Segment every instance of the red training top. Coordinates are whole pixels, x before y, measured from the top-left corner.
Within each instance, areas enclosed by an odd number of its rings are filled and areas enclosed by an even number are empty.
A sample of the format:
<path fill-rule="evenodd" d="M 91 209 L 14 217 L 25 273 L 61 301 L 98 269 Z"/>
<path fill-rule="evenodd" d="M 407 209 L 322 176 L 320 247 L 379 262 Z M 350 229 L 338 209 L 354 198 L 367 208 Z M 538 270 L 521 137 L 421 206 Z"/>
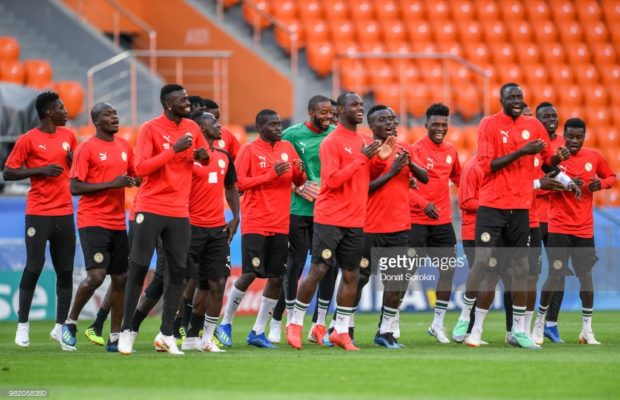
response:
<path fill-rule="evenodd" d="M 549 197 L 550 192 L 546 190 L 539 189 L 535 191 L 536 199 L 535 198 L 536 205 L 534 209 L 541 224 L 542 223 L 548 223 Z M 550 140 L 552 154 L 556 153 L 558 148 L 564 144 L 563 138 L 557 135 L 553 140 Z"/>
<path fill-rule="evenodd" d="M 241 230 L 242 234 L 254 233 L 263 235 L 278 234 L 288 234 L 289 226 L 289 214 L 291 198 L 291 183 L 300 186 L 306 181 L 306 174 L 293 165 L 289 171 L 280 176 L 275 172 L 274 165 L 277 161 L 283 161 L 292 164 L 295 160 L 299 160 L 299 156 L 290 142 L 284 141 L 277 141 L 273 145 L 259 137 L 255 141 L 243 145 L 235 162 L 237 173 L 237 188 L 244 193 L 241 200 Z"/>
<path fill-rule="evenodd" d="M 26 215 L 53 216 L 69 215 L 73 213 L 72 199 L 69 188 L 68 180 L 70 168 L 68 157 L 68 152 L 74 150 L 76 146 L 76 140 L 74 134 L 68 129 L 61 127 L 56 127 L 56 133 L 46 133 L 36 128 L 30 130 L 18 138 L 13 149 L 9 155 L 5 165 L 10 168 L 17 169 L 24 167 L 31 169 L 56 164 L 63 168 L 63 172 L 57 177 L 36 175 L 30 177 L 31 185 L 27 198 Z"/>
<path fill-rule="evenodd" d="M 70 179 L 75 179 L 87 183 L 103 183 L 112 181 L 117 177 L 122 175 L 135 176 L 133 151 L 128 142 L 119 137 L 115 137 L 113 142 L 104 141 L 96 137 L 92 137 L 80 144 L 76 149 L 70 175 Z M 77 224 L 78 228 L 94 226 L 112 230 L 126 230 L 125 213 L 124 205 L 125 201 L 125 188 L 110 189 L 81 195 L 78 206 L 77 217 Z"/>
<path fill-rule="evenodd" d="M 235 136 L 226 128 L 222 127 L 221 130 L 221 139 L 214 142 L 215 146 L 226 151 L 231 157 L 234 161 L 238 154 L 241 145 Z"/>
<path fill-rule="evenodd" d="M 476 156 L 467 161 L 464 166 L 462 171 L 459 195 L 459 206 L 462 211 L 462 223 L 461 232 L 462 240 L 475 240 L 475 229 L 477 212 L 479 205 L 479 189 L 483 179 L 484 175 L 478 165 L 478 161 Z"/>

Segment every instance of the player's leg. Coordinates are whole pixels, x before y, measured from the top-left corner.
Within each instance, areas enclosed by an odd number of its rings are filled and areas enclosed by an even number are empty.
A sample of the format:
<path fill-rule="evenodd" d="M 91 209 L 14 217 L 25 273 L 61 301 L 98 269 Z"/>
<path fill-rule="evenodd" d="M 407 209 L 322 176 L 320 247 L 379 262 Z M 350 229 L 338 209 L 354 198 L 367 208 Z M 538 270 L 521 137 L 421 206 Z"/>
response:
<path fill-rule="evenodd" d="M 50 255 L 57 277 L 56 281 L 57 303 L 57 317 L 56 324 L 54 329 L 58 330 L 57 326 L 65 321 L 59 322 L 61 318 L 67 319 L 71 303 L 73 287 L 73 267 L 76 244 L 75 228 L 73 215 L 61 216 L 53 217 L 54 230 L 49 240 L 50 244 Z M 64 350 L 75 350 L 74 346 L 63 343 L 62 337 L 58 340 Z M 64 334 L 61 327 L 61 335 Z"/>
<path fill-rule="evenodd" d="M 86 329 L 84 334 L 88 341 L 92 343 L 97 345 L 101 345 L 105 344 L 104 340 L 102 336 L 103 330 L 104 325 L 110 312 L 110 298 L 111 286 L 108 286 L 105 294 L 100 304 L 100 306 L 95 319 L 91 325 Z M 124 287 L 123 290 L 124 293 Z"/>
<path fill-rule="evenodd" d="M 111 321 L 110 336 L 106 346 L 107 352 L 118 352 L 118 341 L 120 337 L 126 280 L 128 265 L 129 249 L 127 233 L 124 231 L 114 231 L 113 234 L 110 264 L 108 272 L 111 278 L 111 282 L 110 286 L 111 290 Z"/>
<path fill-rule="evenodd" d="M 201 350 L 202 348 L 199 336 L 200 331 L 202 328 L 206 311 L 206 305 L 208 293 L 208 285 L 206 273 L 208 259 L 203 257 L 209 238 L 208 229 L 192 225 L 191 228 L 191 239 L 186 264 L 186 280 L 198 280 L 190 308 L 191 312 L 185 336 L 182 341 L 181 350 Z M 186 289 L 184 296 L 188 294 L 186 285 Z"/>
<path fill-rule="evenodd" d="M 316 298 L 317 296 L 317 306 L 313 315 L 312 323 L 321 326 L 327 327 L 326 319 L 335 290 L 335 288 L 338 276 L 338 267 L 330 267 L 322 278 L 319 283 Z M 328 341 L 328 336 L 331 332 L 335 323 L 335 318 L 333 318 L 329 325 L 329 328 L 322 340 L 324 345 Z"/>
<path fill-rule="evenodd" d="M 570 252 L 575 272 L 580 283 L 580 291 L 579 293 L 582 304 L 582 328 L 579 337 L 579 344 L 597 345 L 601 343 L 595 339 L 592 327 L 592 321 L 594 298 L 594 291 L 592 275 L 592 269 L 598 260 L 595 249 L 593 238 L 581 238 L 573 237 L 574 245 Z"/>
<path fill-rule="evenodd" d="M 189 321 L 192 313 L 193 298 L 196 290 L 196 280 L 190 276 L 189 272 L 186 272 L 186 278 L 184 282 L 184 288 L 182 297 L 175 319 L 175 338 L 180 339 L 184 338 L 186 334 L 189 325 Z"/>
<path fill-rule="evenodd" d="M 532 322 L 536 300 L 537 284 L 541 270 L 542 258 L 541 245 L 542 241 L 541 237 L 540 228 L 530 228 L 530 237 L 528 257 L 529 267 L 529 273 L 527 287 L 527 300 L 525 316 L 525 331 L 531 338 L 537 344 L 533 337 L 533 332 Z"/>
<path fill-rule="evenodd" d="M 471 347 L 479 347 L 482 343 L 482 337 L 484 322 L 494 298 L 496 285 L 499 281 L 501 274 L 501 268 L 506 267 L 499 265 L 498 258 L 495 254 L 490 258 L 488 267 L 485 271 L 482 283 L 480 284 L 475 303 L 476 304 L 474 322 L 471 333 L 464 338 L 464 343 Z"/>
<path fill-rule="evenodd" d="M 156 267 L 148 286 L 145 288 L 144 293 L 140 298 L 131 325 L 131 331 L 138 333 L 142 323 L 162 297 L 164 289 L 164 274 L 167 267 L 166 255 L 161 242 L 161 238 L 157 238 L 156 255 Z"/>
<path fill-rule="evenodd" d="M 436 301 L 433 321 L 431 325 L 428 329 L 428 333 L 436 338 L 439 343 L 445 344 L 450 343 L 444 327 L 444 318 L 450 299 L 452 292 L 452 284 L 456 266 L 450 266 L 450 261 L 448 263 L 439 266 L 439 278 L 436 288 Z M 436 255 L 441 260 L 456 260 L 456 237 L 452 223 L 448 224 L 431 227 L 430 233 L 427 239 L 427 244 L 432 254 Z"/>
<path fill-rule="evenodd" d="M 475 260 L 475 240 L 463 240 L 462 242 L 465 256 L 467 260 L 469 269 L 470 271 Z M 467 334 L 471 333 L 475 319 L 475 303 L 471 310 L 470 315 L 470 321 L 467 330 Z"/>

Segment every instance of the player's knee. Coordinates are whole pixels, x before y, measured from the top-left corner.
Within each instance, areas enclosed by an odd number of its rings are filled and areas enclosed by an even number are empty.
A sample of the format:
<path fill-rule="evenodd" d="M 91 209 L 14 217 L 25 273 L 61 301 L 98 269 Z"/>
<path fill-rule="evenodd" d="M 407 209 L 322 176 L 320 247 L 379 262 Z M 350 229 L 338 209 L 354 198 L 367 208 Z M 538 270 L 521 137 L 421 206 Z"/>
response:
<path fill-rule="evenodd" d="M 73 275 L 72 271 L 60 271 L 57 275 L 57 280 L 56 284 L 57 288 L 62 288 L 64 289 L 69 288 L 73 289 Z"/>
<path fill-rule="evenodd" d="M 364 274 L 359 274 L 358 285 L 361 289 L 362 288 L 369 282 L 369 279 L 370 277 Z"/>
<path fill-rule="evenodd" d="M 22 275 L 20 283 L 20 289 L 30 291 L 35 289 L 38 280 L 41 272 L 35 272 L 25 269 Z"/>
<path fill-rule="evenodd" d="M 224 294 L 226 283 L 226 279 L 224 278 L 214 282 L 212 281 L 209 282 L 209 290 L 212 296 L 216 298 L 222 298 Z"/>
<path fill-rule="evenodd" d="M 97 288 L 104 282 L 106 275 L 106 270 L 104 269 L 92 269 L 88 271 L 86 282 L 87 285 L 93 288 Z"/>

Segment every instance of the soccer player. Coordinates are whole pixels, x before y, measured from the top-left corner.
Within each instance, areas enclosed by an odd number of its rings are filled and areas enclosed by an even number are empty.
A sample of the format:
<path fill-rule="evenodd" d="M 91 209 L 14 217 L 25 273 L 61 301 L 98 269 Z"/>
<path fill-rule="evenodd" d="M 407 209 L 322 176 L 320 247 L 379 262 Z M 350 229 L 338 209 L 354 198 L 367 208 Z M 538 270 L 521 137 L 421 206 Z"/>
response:
<path fill-rule="evenodd" d="M 37 96 L 35 105 L 40 122 L 39 126 L 27 132 L 18 138 L 13 149 L 7 159 L 3 176 L 6 181 L 20 180 L 30 178 L 31 188 L 27 197 L 25 221 L 25 236 L 27 259 L 20 283 L 19 298 L 18 321 L 15 343 L 21 347 L 28 347 L 30 343 L 28 318 L 37 282 L 44 266 L 46 245 L 49 240 L 51 259 L 57 276 L 56 283 L 57 307 L 56 324 L 50 335 L 51 339 L 59 342 L 63 350 L 71 351 L 76 349 L 63 344 L 61 338 L 62 323 L 66 320 L 71 302 L 73 282 L 73 266 L 75 251 L 75 232 L 72 201 L 68 183 L 69 172 L 76 143 L 74 134 L 64 127 L 67 119 L 67 113 L 62 102 L 55 92 L 44 92 Z"/>
<path fill-rule="evenodd" d="M 564 125 L 564 141 L 570 152 L 570 158 L 562 162 L 559 167 L 581 188 L 582 194 L 581 201 L 565 192 L 552 192 L 549 197 L 550 202 L 548 227 L 547 252 L 550 266 L 549 275 L 543 286 L 538 313 L 543 314 L 550 303 L 553 292 L 564 287 L 565 276 L 575 274 L 580 281 L 580 296 L 582 304 L 582 327 L 579 337 L 579 343 L 594 345 L 601 344 L 595 338 L 592 328 L 592 315 L 594 296 L 594 291 L 591 272 L 598 259 L 596 255 L 593 233 L 593 192 L 610 188 L 616 183 L 616 177 L 599 151 L 583 146 L 586 133 L 586 125 L 582 119 L 573 118 L 566 121 Z M 535 328 L 535 339 L 542 341 L 542 321 L 537 321 Z M 572 263 L 573 271 L 568 268 L 569 258 Z"/>
<path fill-rule="evenodd" d="M 227 152 L 232 158 L 234 162 L 237 156 L 241 146 L 237 138 L 226 128 L 222 127 L 221 130 L 221 138 L 215 142 L 216 146 L 227 151 Z M 213 115 L 214 115 L 218 122 L 220 122 L 220 108 L 218 104 L 214 101 L 210 99 L 206 99 L 202 99 L 204 106 L 204 111 Z"/>
<path fill-rule="evenodd" d="M 334 99 L 329 99 L 331 104 L 332 115 L 331 120 L 331 125 L 337 126 L 336 125 L 338 124 L 340 115 L 337 103 Z"/>
<path fill-rule="evenodd" d="M 77 323 L 80 313 L 95 291 L 104 281 L 108 273 L 111 277 L 111 286 L 110 299 L 112 314 L 111 331 L 106 350 L 116 352 L 118 346 L 126 280 L 127 263 L 129 252 L 124 209 L 126 187 L 133 187 L 135 183 L 134 158 L 132 149 L 128 142 L 114 135 L 118 132 L 119 121 L 117 111 L 113 106 L 107 103 L 98 103 L 91 109 L 91 119 L 96 128 L 95 136 L 80 144 L 76 149 L 70 175 L 70 190 L 72 195 L 80 195 L 77 214 L 77 223 L 86 266 L 87 277 L 79 284 L 71 309 L 62 329 L 62 341 L 66 346 L 75 347 L 76 341 Z"/>
<path fill-rule="evenodd" d="M 533 193 L 532 175 L 533 156 L 539 153 L 544 164 L 552 166 L 569 157 L 567 148 L 560 148 L 555 156 L 550 152 L 547 135 L 542 124 L 534 118 L 521 115 L 523 104 L 523 92 L 516 83 L 506 83 L 500 90 L 501 111 L 491 116 L 486 117 L 480 122 L 478 144 L 478 164 L 485 175 L 479 191 L 479 205 L 476 223 L 476 236 L 475 261 L 468 275 L 461 314 L 452 334 L 453 340 L 459 343 L 464 340 L 469 323 L 471 310 L 476 299 L 476 295 L 485 272 L 489 268 L 493 250 L 500 238 L 503 238 L 503 245 L 511 249 L 510 265 L 513 302 L 513 336 L 522 348 L 536 348 L 525 331 L 524 316 L 526 305 L 527 279 L 529 271 L 527 244 L 529 233 L 529 218 L 528 211 L 531 205 Z"/>
<path fill-rule="evenodd" d="M 357 288 L 358 272 L 362 255 L 363 235 L 362 228 L 364 224 L 370 174 L 370 160 L 377 154 L 383 159 L 388 157 L 392 150 L 392 146 L 376 141 L 366 145 L 367 138 L 356 132 L 357 125 L 363 122 L 364 110 L 363 102 L 359 94 L 347 92 L 340 95 L 337 102 L 340 113 L 340 122 L 334 131 L 321 144 L 319 152 L 321 163 L 321 191 L 315 203 L 311 268 L 307 276 L 299 288 L 292 318 L 286 329 L 288 344 L 297 349 L 301 349 L 301 340 L 303 319 L 311 298 L 320 281 L 330 268 L 341 267 L 342 277 L 337 297 L 337 319 L 334 332 L 329 337 L 331 342 L 347 350 L 359 350 L 353 344 L 348 333 L 349 321 L 354 306 Z M 393 139 L 389 143 L 393 144 Z"/>
<path fill-rule="evenodd" d="M 214 142 L 221 138 L 221 125 L 212 114 L 199 111 L 190 116 L 199 125 L 208 143 L 209 164 L 205 166 L 199 163 L 194 163 L 194 167 L 189 207 L 192 236 L 187 264 L 191 275 L 197 283 L 197 290 L 193 300 L 193 309 L 186 337 L 183 341 L 182 350 L 193 350 L 217 352 L 222 351 L 212 340 L 221 309 L 227 279 L 230 275 L 230 243 L 239 223 L 239 194 L 235 185 L 236 175 L 232 159 L 224 150 L 214 147 Z M 232 220 L 226 224 L 222 199 L 224 195 L 233 214 Z M 204 331 L 202 340 L 198 337 L 204 323 Z"/>
<path fill-rule="evenodd" d="M 372 248 L 406 247 L 410 225 L 409 212 L 409 197 L 410 177 L 412 173 L 423 182 L 428 182 L 428 175 L 425 170 L 413 163 L 411 159 L 410 147 L 399 143 L 393 150 L 385 162 L 381 162 L 384 167 L 379 169 L 371 169 L 371 181 L 369 185 L 369 193 L 364 226 L 364 253 L 362 259 L 355 308 L 358 305 L 363 288 L 368 282 L 372 271 L 377 272 L 377 267 L 371 268 L 371 256 Z M 391 349 L 401 348 L 393 337 L 393 327 L 404 288 L 398 287 L 391 287 L 384 282 L 383 303 L 379 329 L 374 339 L 374 344 Z M 395 123 L 395 115 L 386 105 L 375 105 L 368 111 L 367 118 L 369 126 L 373 133 L 373 139 L 385 142 L 388 138 L 396 136 Z M 374 158 L 371 163 L 377 162 L 378 158 Z"/>
<path fill-rule="evenodd" d="M 182 355 L 173 336 L 174 317 L 182 294 L 182 287 L 190 238 L 190 233 L 188 205 L 194 161 L 208 163 L 206 142 L 198 125 L 187 117 L 190 111 L 190 103 L 185 89 L 181 85 L 171 84 L 161 88 L 160 99 L 164 112 L 160 116 L 145 123 L 139 130 L 135 167 L 137 175 L 143 179 L 136 206 L 135 221 L 126 287 L 122 328 L 118 348 L 119 354 L 131 354 L 136 333 L 131 331 L 131 325 L 153 250 L 160 236 L 167 256 L 166 281 L 163 297 L 162 324 L 160 332 L 155 339 L 156 344 L 174 355 Z"/>
<path fill-rule="evenodd" d="M 304 163 L 307 180 L 301 187 L 296 188 L 292 196 L 290 216 L 289 243 L 286 275 L 284 281 L 282 293 L 273 313 L 268 338 L 271 343 L 279 343 L 281 339 L 281 321 L 285 306 L 289 320 L 295 303 L 298 281 L 303 271 L 312 239 L 314 201 L 320 190 L 320 172 L 319 147 L 321 143 L 335 127 L 331 125 L 331 104 L 329 98 L 319 95 L 315 95 L 308 101 L 308 121 L 289 127 L 284 131 L 282 139 L 291 143 Z M 324 308 L 322 324 L 316 324 L 315 332 L 312 336 L 315 342 L 320 341 L 325 334 L 325 316 L 330 299 L 325 300 L 319 299 L 319 304 Z"/>
<path fill-rule="evenodd" d="M 563 343 L 559 332 L 557 323 L 559 312 L 563 299 L 564 292 L 561 287 L 560 290 L 554 292 L 550 302 L 548 310 L 544 313 L 538 313 L 537 318 L 537 324 L 546 319 L 544 326 L 544 336 L 556 343 Z M 556 134 L 559 123 L 558 113 L 556 107 L 552 104 L 548 102 L 543 102 L 536 107 L 536 117 L 544 126 L 549 136 L 552 152 L 563 144 L 563 138 Z M 540 221 L 540 230 L 543 243 L 546 247 L 547 243 L 549 199 L 549 192 L 540 189 L 537 193 L 537 208 L 536 212 Z M 542 339 L 538 341 L 542 342 Z"/>
<path fill-rule="evenodd" d="M 247 344 L 261 348 L 277 348 L 265 336 L 265 325 L 278 300 L 287 266 L 289 214 L 291 199 L 291 185 L 300 186 L 306 181 L 304 165 L 291 143 L 282 140 L 282 124 L 279 116 L 274 110 L 264 109 L 256 115 L 256 126 L 260 137 L 252 142 L 242 146 L 235 164 L 238 176 L 237 188 L 243 192 L 241 207 L 242 219 L 241 223 L 242 239 L 242 274 L 234 284 L 228 297 L 222 322 L 218 329 L 218 339 L 225 346 L 232 345 L 231 335 L 233 317 L 249 286 L 257 278 L 267 278 L 257 319 L 247 338 Z"/>
<path fill-rule="evenodd" d="M 427 135 L 412 145 L 412 152 L 415 158 L 425 164 L 429 177 L 427 185 L 421 182 L 417 189 L 411 189 L 411 224 L 408 243 L 410 247 L 423 250 L 432 258 L 437 257 L 441 259 L 448 257 L 456 258 L 456 237 L 452 222 L 452 215 L 449 192 L 449 183 L 459 186 L 461 170 L 456 149 L 444 140 L 448 130 L 449 107 L 437 102 L 427 109 L 425 126 L 427 130 Z M 430 335 L 436 338 L 439 343 L 449 343 L 443 324 L 445 313 L 451 296 L 453 275 L 455 271 L 454 267 L 447 268 L 439 266 L 439 278 L 436 289 L 436 302 L 433 322 L 427 330 Z"/>

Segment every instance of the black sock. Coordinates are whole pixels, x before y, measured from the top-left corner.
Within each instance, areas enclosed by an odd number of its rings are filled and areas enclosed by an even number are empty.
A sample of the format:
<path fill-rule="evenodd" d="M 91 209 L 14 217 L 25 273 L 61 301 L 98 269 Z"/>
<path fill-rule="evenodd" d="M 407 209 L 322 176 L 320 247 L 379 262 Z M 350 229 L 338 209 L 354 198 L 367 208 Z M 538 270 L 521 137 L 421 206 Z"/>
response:
<path fill-rule="evenodd" d="M 554 291 L 548 309 L 547 314 L 546 321 L 551 322 L 557 322 L 559 313 L 563 299 L 564 295 L 564 291 Z"/>
<path fill-rule="evenodd" d="M 23 272 L 19 288 L 19 307 L 18 314 L 19 322 L 22 323 L 28 322 L 28 318 L 37 282 L 40 274 L 32 272 L 26 269 Z"/>
<path fill-rule="evenodd" d="M 473 328 L 473 327 L 475 320 L 475 316 L 476 300 L 472 306 L 470 313 L 470 321 L 468 326 L 467 333 L 471 333 L 471 331 Z"/>
<path fill-rule="evenodd" d="M 73 283 L 73 271 L 62 271 L 57 274 L 56 290 L 57 292 L 57 316 L 56 323 L 63 324 L 67 319 L 72 299 Z"/>
<path fill-rule="evenodd" d="M 101 336 L 103 329 L 104 324 L 111 310 L 107 310 L 103 308 L 100 308 L 98 312 L 95 320 L 93 323 L 90 327 L 95 330 L 96 334 L 99 336 Z"/>
<path fill-rule="evenodd" d="M 143 312 L 138 309 L 137 309 L 134 314 L 134 315 L 131 326 L 131 331 L 138 332 L 141 325 L 141 324 L 148 315 L 148 314 Z"/>
<path fill-rule="evenodd" d="M 506 332 L 511 332 L 512 330 L 513 319 L 512 308 L 513 304 L 512 300 L 511 293 L 510 291 L 505 291 L 504 294 L 504 306 L 505 310 L 506 326 Z"/>
<path fill-rule="evenodd" d="M 187 337 L 198 337 L 199 335 L 200 330 L 204 324 L 204 315 L 197 314 L 195 313 L 191 313 L 189 325 L 189 327 L 187 331 Z"/>
<path fill-rule="evenodd" d="M 183 298 L 184 305 L 183 312 L 183 317 L 181 322 L 181 326 L 185 327 L 186 331 L 189 326 L 192 315 L 193 307 L 193 303 L 192 299 Z"/>

